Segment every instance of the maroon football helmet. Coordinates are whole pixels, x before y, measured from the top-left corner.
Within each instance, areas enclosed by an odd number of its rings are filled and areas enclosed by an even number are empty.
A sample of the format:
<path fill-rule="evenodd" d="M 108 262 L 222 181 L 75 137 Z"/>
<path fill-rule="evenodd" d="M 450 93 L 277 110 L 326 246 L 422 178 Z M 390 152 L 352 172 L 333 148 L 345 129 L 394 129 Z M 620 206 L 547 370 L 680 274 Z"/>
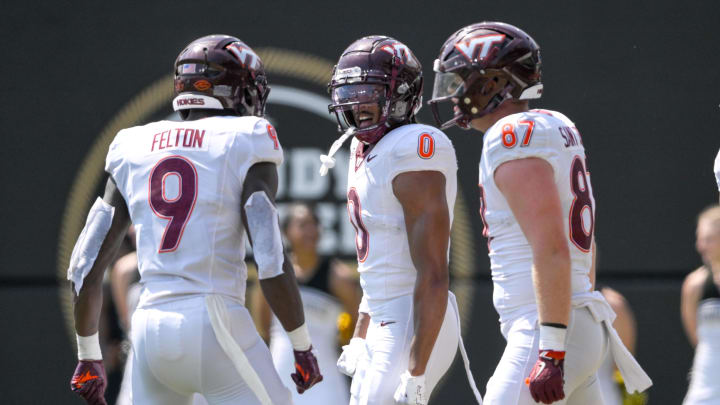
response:
<path fill-rule="evenodd" d="M 433 67 L 436 73 L 432 98 L 429 102 L 438 125 L 444 129 L 453 125 L 468 129 L 472 119 L 481 117 L 491 112 L 507 99 L 523 100 L 540 98 L 542 93 L 540 49 L 536 42 L 525 32 L 509 24 L 498 22 L 481 22 L 464 27 L 449 37 L 441 48 L 440 54 Z M 447 109 L 453 116 L 449 119 L 442 118 L 439 104 L 446 101 L 451 101 Z"/>
<path fill-rule="evenodd" d="M 250 115 L 263 116 L 265 103 L 270 90 L 268 86 L 262 61 L 254 51 L 238 38 L 225 35 L 210 35 L 195 40 L 186 46 L 180 53 L 175 62 L 175 71 L 173 108 L 185 119 L 189 109 L 220 109 L 229 110 L 232 115 Z"/>
<path fill-rule="evenodd" d="M 340 132 L 352 128 L 357 139 L 367 144 L 374 144 L 390 129 L 402 124 L 415 121 L 415 115 L 422 105 L 422 93 L 423 81 L 421 64 L 406 45 L 392 38 L 385 36 L 367 36 L 352 43 L 342 54 L 333 72 L 328 88 L 333 103 L 329 105 L 329 112 L 336 114 Z M 365 122 L 367 118 L 359 113 L 368 105 L 376 105 L 379 109 L 373 122 Z"/>

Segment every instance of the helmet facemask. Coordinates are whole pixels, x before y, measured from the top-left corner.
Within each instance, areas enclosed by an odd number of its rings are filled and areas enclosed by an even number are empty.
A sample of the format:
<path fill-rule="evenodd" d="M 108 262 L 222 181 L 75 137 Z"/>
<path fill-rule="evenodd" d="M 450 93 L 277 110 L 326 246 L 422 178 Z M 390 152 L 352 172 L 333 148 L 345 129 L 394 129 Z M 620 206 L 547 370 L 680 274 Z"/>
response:
<path fill-rule="evenodd" d="M 470 129 L 470 121 L 484 116 L 495 110 L 504 100 L 513 98 L 513 91 L 518 87 L 507 73 L 501 70 L 493 69 L 487 69 L 480 72 L 471 72 L 465 79 L 459 73 L 449 73 L 437 72 L 433 90 L 433 96 L 429 103 L 432 109 L 434 118 L 442 130 L 455 125 L 463 129 Z M 448 112 L 447 106 L 452 106 L 452 113 Z M 443 103 L 446 107 L 441 109 L 439 103 Z"/>
<path fill-rule="evenodd" d="M 331 96 L 333 103 L 329 107 L 330 112 L 335 114 L 340 130 L 344 132 L 351 128 L 355 128 L 355 132 L 371 132 L 384 125 L 384 121 L 380 118 L 386 114 L 387 96 L 387 86 L 382 84 L 353 83 L 334 87 L 331 91 Z"/>

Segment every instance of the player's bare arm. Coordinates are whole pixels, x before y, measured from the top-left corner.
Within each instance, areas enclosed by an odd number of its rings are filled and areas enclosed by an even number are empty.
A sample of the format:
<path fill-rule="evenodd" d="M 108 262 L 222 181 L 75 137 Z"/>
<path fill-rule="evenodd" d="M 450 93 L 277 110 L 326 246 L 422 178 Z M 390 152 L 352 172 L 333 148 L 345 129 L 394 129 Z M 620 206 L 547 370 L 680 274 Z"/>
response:
<path fill-rule="evenodd" d="M 417 276 L 414 293 L 414 336 L 411 342 L 409 365 L 410 374 L 414 376 L 423 375 L 428 361 L 444 319 L 447 304 L 449 281 L 447 255 L 450 227 L 449 213 L 445 193 L 445 178 L 442 173 L 435 171 L 403 172 L 393 179 L 393 191 L 403 209 L 412 261 L 417 271 Z"/>
<path fill-rule="evenodd" d="M 697 313 L 698 303 L 702 294 L 702 289 L 705 278 L 705 272 L 703 266 L 688 275 L 684 280 L 681 291 L 681 316 L 684 329 L 690 343 L 694 347 L 698 344 L 697 330 Z"/>
<path fill-rule="evenodd" d="M 110 264 L 116 255 L 130 223 L 130 219 L 125 201 L 111 178 L 109 178 L 106 185 L 103 201 L 115 208 L 111 226 L 104 240 L 91 270 L 84 279 L 79 294 L 74 294 L 74 304 L 75 328 L 78 335 L 83 336 L 89 336 L 95 334 L 98 330 L 98 326 L 102 304 L 102 282 L 105 270 Z M 75 289 L 74 282 L 72 286 L 74 293 Z"/>
<path fill-rule="evenodd" d="M 242 198 L 242 220 L 253 248 L 258 266 L 259 281 L 264 297 L 288 334 L 294 350 L 296 372 L 291 376 L 301 394 L 323 379 L 314 355 L 308 330 L 305 323 L 302 301 L 299 292 L 292 263 L 282 250 L 278 220 L 274 205 L 278 181 L 276 164 L 264 162 L 253 165 L 249 170 L 244 183 Z M 266 269 L 268 263 L 282 266 L 282 273 L 272 277 L 264 277 L 263 273 L 268 270 L 276 273 L 277 269 Z M 261 220 L 261 225 L 253 224 L 254 220 Z M 249 222 L 248 216 L 259 216 Z M 249 209 L 253 210 L 252 215 L 248 214 Z M 274 246 L 277 242 L 281 246 Z M 283 257 L 271 257 L 279 255 Z"/>
<path fill-rule="evenodd" d="M 128 292 L 132 283 L 136 279 L 138 272 L 138 263 L 137 252 L 130 252 L 116 261 L 111 270 L 110 279 L 112 299 L 115 304 L 119 319 L 121 325 L 126 331 L 130 329 L 130 320 L 131 312 L 128 306 Z"/>
<path fill-rule="evenodd" d="M 538 158 L 527 158 L 505 162 L 495 170 L 494 179 L 499 189 L 504 196 L 531 248 L 533 258 L 532 275 L 540 325 L 539 338 L 539 357 L 527 381 L 534 400 L 548 404 L 565 398 L 563 383 L 565 348 L 565 340 L 571 307 L 571 275 L 569 247 L 565 239 L 564 218 L 560 196 L 554 180 L 554 172 L 552 166 L 545 160 Z"/>
<path fill-rule="evenodd" d="M 272 311 L 263 295 L 262 289 L 257 285 L 251 292 L 252 314 L 255 325 L 260 335 L 267 344 L 270 340 L 270 332 L 272 320 Z"/>
<path fill-rule="evenodd" d="M 362 312 L 358 312 L 358 317 L 353 334 L 353 338 L 358 338 L 365 339 L 367 333 L 368 327 L 370 323 L 371 317 L 368 313 Z"/>
<path fill-rule="evenodd" d="M 570 284 L 570 256 L 565 234 L 564 216 L 551 165 L 543 159 L 535 158 L 528 158 L 509 161 L 501 164 L 495 172 L 494 177 L 497 185 L 507 201 L 524 234 L 531 246 L 533 254 L 533 275 L 540 322 L 567 325 L 569 320 L 571 291 Z"/>
<path fill-rule="evenodd" d="M 301 326 L 304 322 L 304 314 L 302 308 L 302 304 L 291 262 L 285 255 L 282 265 L 283 273 L 279 276 L 260 280 L 260 285 L 265 298 L 285 330 L 291 331 Z M 278 182 L 276 165 L 270 163 L 258 163 L 251 167 L 246 178 L 243 189 L 242 203 L 243 207 L 251 195 L 256 192 L 264 192 L 273 204 Z M 243 209 L 242 219 L 247 230 L 250 243 L 254 246 L 253 237 L 249 230 L 245 209 Z"/>
<path fill-rule="evenodd" d="M 130 223 L 129 215 L 126 204 L 113 179 L 109 177 L 102 202 L 98 199 L 91 209 L 86 225 L 73 251 L 69 272 L 74 298 L 74 310 L 75 324 L 78 346 L 78 364 L 71 380 L 71 389 L 84 398 L 88 404 L 105 404 L 104 393 L 106 386 L 106 378 L 98 336 L 98 327 L 103 298 L 102 289 L 102 281 L 105 270 L 116 256 Z M 87 266 L 91 266 L 89 272 L 85 273 Z M 94 262 L 89 262 L 94 258 Z"/>

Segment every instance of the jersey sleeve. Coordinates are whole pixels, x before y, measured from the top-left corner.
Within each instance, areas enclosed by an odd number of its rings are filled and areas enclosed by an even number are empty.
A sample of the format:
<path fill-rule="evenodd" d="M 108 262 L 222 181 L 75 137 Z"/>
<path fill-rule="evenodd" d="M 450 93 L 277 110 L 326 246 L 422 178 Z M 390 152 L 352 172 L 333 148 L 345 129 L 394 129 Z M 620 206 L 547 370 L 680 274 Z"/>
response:
<path fill-rule="evenodd" d="M 120 186 L 125 183 L 125 170 L 123 170 L 123 159 L 125 154 L 123 152 L 123 139 L 125 130 L 121 130 L 116 136 L 111 144 L 110 144 L 105 164 L 105 171 L 112 176 L 113 180 Z"/>
<path fill-rule="evenodd" d="M 252 133 L 249 137 L 249 141 L 252 146 L 252 155 L 250 158 L 250 167 L 256 163 L 265 162 L 270 162 L 280 166 L 283 160 L 283 152 L 275 129 L 266 119 L 259 119 L 255 124 Z"/>
<path fill-rule="evenodd" d="M 457 167 L 457 163 L 455 151 L 453 145 L 444 133 L 437 131 L 417 131 L 416 133 L 405 135 L 395 144 L 391 152 L 392 158 L 388 177 L 390 181 L 402 172 L 423 171 L 437 171 L 442 172 L 445 176 L 456 173 Z"/>
<path fill-rule="evenodd" d="M 486 136 L 484 155 L 487 159 L 487 163 L 493 172 L 503 163 L 513 160 L 529 158 L 539 158 L 548 162 L 557 175 L 559 167 L 559 152 L 556 145 L 552 145 L 553 127 L 547 124 L 542 120 L 520 119 L 518 120 L 508 120 L 500 122 L 492 128 Z"/>

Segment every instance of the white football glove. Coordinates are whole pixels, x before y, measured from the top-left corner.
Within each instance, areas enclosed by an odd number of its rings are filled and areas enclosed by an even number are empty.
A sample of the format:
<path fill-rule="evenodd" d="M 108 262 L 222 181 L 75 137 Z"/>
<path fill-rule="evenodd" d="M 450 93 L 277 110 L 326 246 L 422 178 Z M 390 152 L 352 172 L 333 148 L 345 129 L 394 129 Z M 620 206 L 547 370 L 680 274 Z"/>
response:
<path fill-rule="evenodd" d="M 348 345 L 344 345 L 342 348 L 343 350 L 337 362 L 337 367 L 340 372 L 350 377 L 354 375 L 359 361 L 364 357 L 368 356 L 368 353 L 365 339 L 361 338 L 352 338 Z"/>
<path fill-rule="evenodd" d="M 412 376 L 409 371 L 406 370 L 401 376 L 401 380 L 399 385 L 395 392 L 394 397 L 397 404 L 408 405 L 427 405 L 427 399 L 425 391 L 425 375 L 416 376 Z"/>

